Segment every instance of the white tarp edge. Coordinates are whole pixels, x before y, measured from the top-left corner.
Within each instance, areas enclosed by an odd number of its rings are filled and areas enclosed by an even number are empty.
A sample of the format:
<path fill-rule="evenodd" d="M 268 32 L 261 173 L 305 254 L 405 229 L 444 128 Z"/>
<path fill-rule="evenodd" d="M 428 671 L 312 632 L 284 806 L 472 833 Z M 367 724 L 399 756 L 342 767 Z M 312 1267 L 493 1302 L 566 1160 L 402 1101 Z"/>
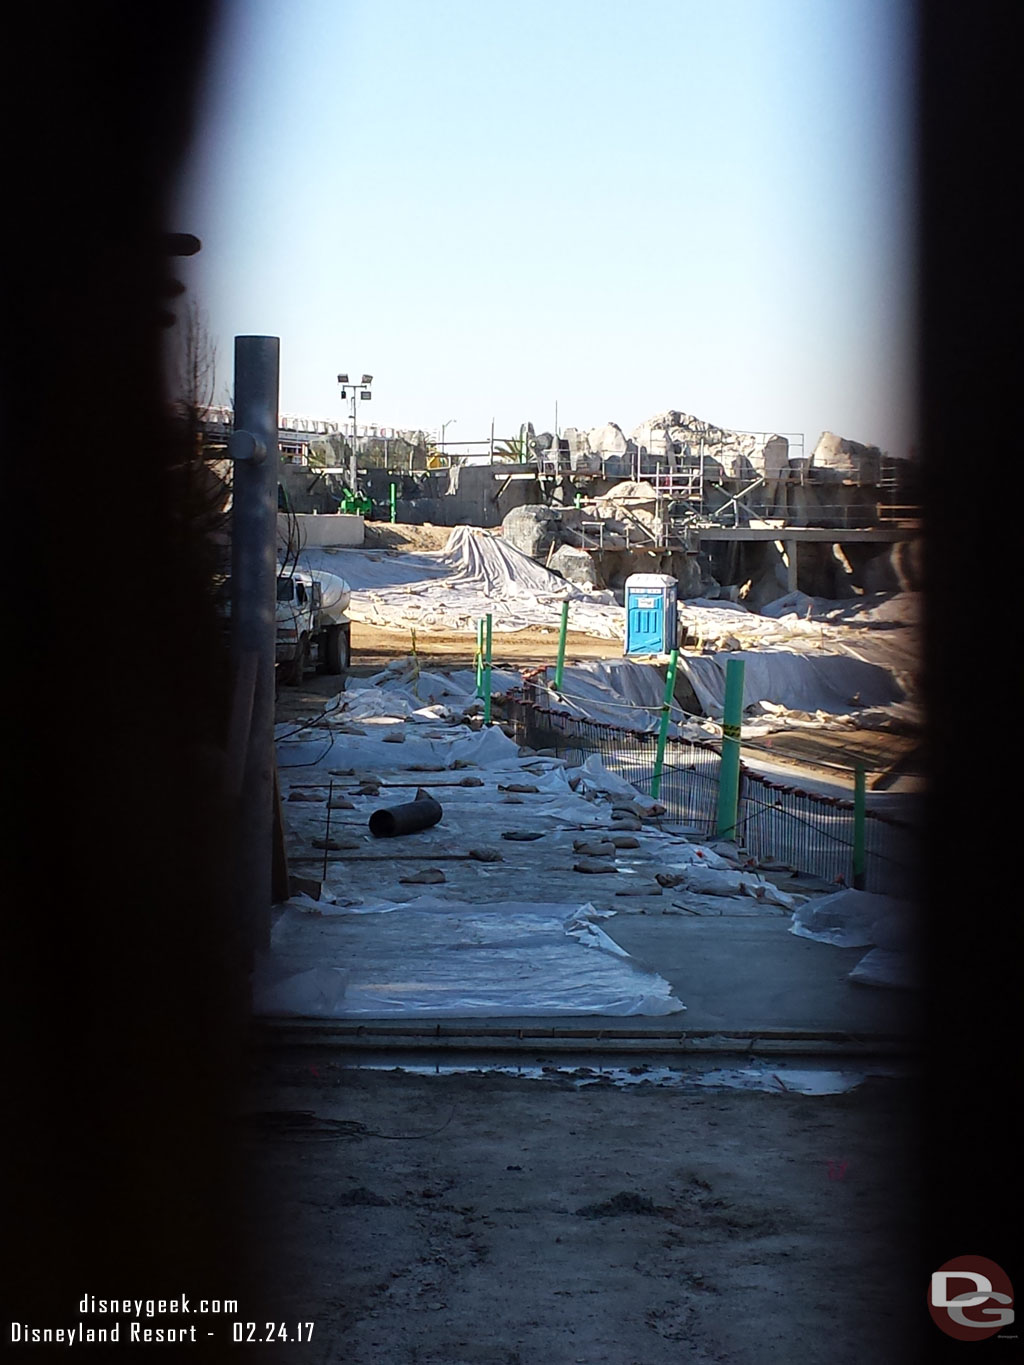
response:
<path fill-rule="evenodd" d="M 849 980 L 862 984 L 898 988 L 912 988 L 918 984 L 913 948 L 915 939 L 914 908 L 909 902 L 881 894 L 847 889 L 799 906 L 792 917 L 791 932 L 799 936 L 840 947 L 869 947 L 873 950 L 863 957 L 848 975 Z"/>
<path fill-rule="evenodd" d="M 686 1007 L 672 995 L 669 982 L 630 959 L 597 925 L 602 913 L 587 904 L 573 907 L 540 903 L 458 904 L 420 899 L 402 906 L 386 905 L 386 914 L 333 912 L 318 919 L 304 906 L 287 906 L 274 928 L 271 949 L 258 966 L 254 978 L 254 1003 L 258 1014 L 340 1018 L 491 1017 L 569 1015 L 658 1016 L 680 1012 Z M 324 967 L 325 962 L 345 963 L 344 967 Z"/>

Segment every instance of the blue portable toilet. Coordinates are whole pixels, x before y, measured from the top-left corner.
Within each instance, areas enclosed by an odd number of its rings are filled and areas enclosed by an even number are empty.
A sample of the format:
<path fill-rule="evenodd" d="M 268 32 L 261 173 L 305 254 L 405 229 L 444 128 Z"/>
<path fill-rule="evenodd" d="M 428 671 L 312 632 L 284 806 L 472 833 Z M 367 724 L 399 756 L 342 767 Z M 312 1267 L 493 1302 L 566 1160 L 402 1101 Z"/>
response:
<path fill-rule="evenodd" d="M 640 573 L 629 576 L 625 583 L 626 628 L 624 654 L 629 655 L 667 654 L 678 645 L 677 615 L 677 580 L 669 575 Z"/>

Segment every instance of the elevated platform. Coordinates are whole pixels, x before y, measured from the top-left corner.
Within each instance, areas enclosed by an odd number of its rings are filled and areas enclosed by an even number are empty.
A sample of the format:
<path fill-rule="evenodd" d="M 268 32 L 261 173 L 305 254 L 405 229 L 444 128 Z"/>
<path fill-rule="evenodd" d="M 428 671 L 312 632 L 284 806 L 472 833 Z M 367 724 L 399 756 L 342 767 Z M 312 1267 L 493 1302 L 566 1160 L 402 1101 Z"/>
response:
<path fill-rule="evenodd" d="M 916 521 L 908 521 L 901 524 L 869 527 L 807 526 L 747 526 L 735 527 L 719 526 L 690 528 L 689 534 L 696 536 L 702 542 L 741 541 L 775 541 L 799 543 L 893 543 L 914 539 L 921 534 L 921 524 Z"/>

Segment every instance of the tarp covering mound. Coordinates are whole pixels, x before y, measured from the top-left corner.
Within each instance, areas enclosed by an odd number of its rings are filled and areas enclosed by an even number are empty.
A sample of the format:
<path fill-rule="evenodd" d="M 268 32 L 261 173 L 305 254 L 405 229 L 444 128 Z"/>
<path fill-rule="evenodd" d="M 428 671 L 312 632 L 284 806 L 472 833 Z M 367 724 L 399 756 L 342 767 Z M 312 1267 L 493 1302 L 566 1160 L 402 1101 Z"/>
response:
<path fill-rule="evenodd" d="M 658 728 L 664 699 L 665 685 L 664 671 L 646 663 L 624 660 L 588 660 L 564 668 L 562 688 L 556 692 L 548 679 L 549 686 L 538 693 L 537 700 L 542 706 L 574 716 L 633 731 L 652 731 Z M 673 722 L 685 720 L 685 713 L 674 703 L 672 712 Z"/>
<path fill-rule="evenodd" d="M 886 669 L 840 654 L 826 655 L 754 651 L 737 654 L 697 655 L 680 652 L 677 669 L 688 679 L 699 706 L 708 716 L 720 719 L 723 713 L 726 666 L 730 657 L 744 660 L 744 707 L 748 712 L 762 703 L 764 713 L 744 722 L 746 736 L 770 732 L 793 720 L 785 713 L 792 712 L 819 726 L 828 723 L 831 716 L 856 716 L 873 708 L 878 717 L 890 716 L 902 695 L 897 681 Z M 549 674 L 545 685 L 538 683 L 535 700 L 545 708 L 632 731 L 649 732 L 658 730 L 664 698 L 665 668 L 630 660 L 586 660 L 564 669 L 562 690 L 555 692 Z M 688 714 L 677 702 L 672 702 L 670 735 L 700 740 L 718 737 L 718 726 Z"/>
<path fill-rule="evenodd" d="M 688 679 L 703 710 L 710 716 L 722 717 L 724 705 L 726 667 L 729 657 L 744 661 L 744 705 L 749 706 L 761 701 L 781 704 L 792 710 L 841 714 L 901 701 L 904 695 L 893 675 L 885 668 L 839 654 L 788 653 L 780 651 L 744 651 L 734 654 L 680 655 L 679 667 Z"/>
<path fill-rule="evenodd" d="M 625 615 L 611 592 L 591 591 L 571 584 L 485 530 L 462 526 L 453 528 L 444 552 L 394 555 L 379 551 L 304 549 L 299 556 L 300 567 L 326 569 L 342 576 L 352 589 L 349 613 L 355 620 L 392 628 L 476 632 L 478 620 L 490 613 L 495 631 L 507 632 L 539 627 L 558 629 L 563 601 L 569 601 L 569 628 L 601 638 L 621 639 Z"/>

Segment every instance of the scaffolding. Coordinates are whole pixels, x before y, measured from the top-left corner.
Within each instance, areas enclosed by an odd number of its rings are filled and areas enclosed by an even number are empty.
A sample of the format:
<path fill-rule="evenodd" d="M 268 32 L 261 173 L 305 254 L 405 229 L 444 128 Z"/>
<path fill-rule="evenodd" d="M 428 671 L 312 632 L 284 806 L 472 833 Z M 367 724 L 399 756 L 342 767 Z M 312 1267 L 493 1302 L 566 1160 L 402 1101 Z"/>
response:
<path fill-rule="evenodd" d="M 916 486 L 917 480 L 917 467 L 910 461 L 883 455 L 880 465 L 877 514 L 879 522 L 885 524 L 902 524 L 919 519 L 921 514 L 920 504 Z"/>

